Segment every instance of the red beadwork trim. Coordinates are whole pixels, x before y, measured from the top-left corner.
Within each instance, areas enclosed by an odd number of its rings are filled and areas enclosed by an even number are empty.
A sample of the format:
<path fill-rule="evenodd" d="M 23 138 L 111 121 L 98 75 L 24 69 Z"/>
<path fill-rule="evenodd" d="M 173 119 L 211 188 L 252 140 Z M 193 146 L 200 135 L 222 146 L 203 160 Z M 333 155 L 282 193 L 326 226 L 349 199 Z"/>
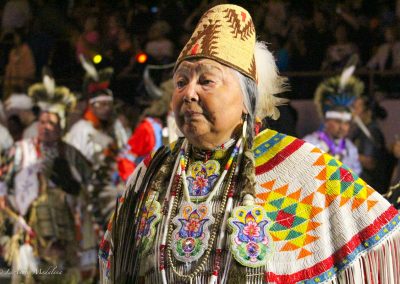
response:
<path fill-rule="evenodd" d="M 278 275 L 274 273 L 270 272 L 265 272 L 265 281 L 268 282 L 281 283 L 290 284 L 299 282 L 308 279 L 316 277 L 322 274 L 332 268 L 336 263 L 340 263 L 345 257 L 353 252 L 357 246 L 358 246 L 363 242 L 373 236 L 385 225 L 393 218 L 398 214 L 397 210 L 393 207 L 390 207 L 369 226 L 357 234 L 346 244 L 334 254 L 326 259 L 318 263 L 311 267 L 292 274 L 284 275 Z"/>
<path fill-rule="evenodd" d="M 218 277 L 221 266 L 222 249 L 216 249 L 216 253 L 213 268 L 213 275 Z"/>
<path fill-rule="evenodd" d="M 160 245 L 160 265 L 159 270 L 161 271 L 165 269 L 165 247 L 167 246 L 163 245 Z"/>
<path fill-rule="evenodd" d="M 268 161 L 266 163 L 256 167 L 255 171 L 257 176 L 258 175 L 259 175 L 269 171 L 281 163 L 287 158 L 300 148 L 305 142 L 305 141 L 298 139 L 296 139 L 281 151 L 275 154 L 275 156 Z"/>
<path fill-rule="evenodd" d="M 227 197 L 230 198 L 232 198 L 234 194 L 234 191 L 236 187 L 236 182 L 234 181 L 232 181 L 230 185 L 230 186 Z"/>
<path fill-rule="evenodd" d="M 178 187 L 178 185 L 180 181 L 181 176 L 177 174 L 176 174 L 174 178 L 174 179 L 171 190 L 171 196 L 175 196 L 177 195 L 177 191 L 176 191 Z"/>

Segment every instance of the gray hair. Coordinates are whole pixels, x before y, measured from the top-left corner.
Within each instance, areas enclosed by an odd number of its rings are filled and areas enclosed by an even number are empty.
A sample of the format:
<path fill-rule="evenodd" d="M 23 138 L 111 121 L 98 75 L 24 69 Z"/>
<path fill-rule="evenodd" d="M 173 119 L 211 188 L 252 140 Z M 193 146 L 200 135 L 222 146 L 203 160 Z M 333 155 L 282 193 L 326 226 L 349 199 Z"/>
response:
<path fill-rule="evenodd" d="M 257 83 L 252 79 L 235 70 L 234 72 L 238 78 L 242 93 L 243 97 L 244 105 L 248 113 L 247 116 L 247 131 L 246 136 L 250 147 L 251 147 L 255 133 L 254 130 L 254 124 L 256 116 L 256 110 L 258 94 Z"/>

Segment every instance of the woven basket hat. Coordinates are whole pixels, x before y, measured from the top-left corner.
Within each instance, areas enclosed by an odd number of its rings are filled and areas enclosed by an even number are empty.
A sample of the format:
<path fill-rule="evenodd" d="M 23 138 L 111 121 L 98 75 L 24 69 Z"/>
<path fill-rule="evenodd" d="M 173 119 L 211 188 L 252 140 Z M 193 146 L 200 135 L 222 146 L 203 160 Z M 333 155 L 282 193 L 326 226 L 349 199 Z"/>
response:
<path fill-rule="evenodd" d="M 210 9 L 203 15 L 191 37 L 181 52 L 177 60 L 174 72 L 182 61 L 200 58 L 209 58 L 234 69 L 256 82 L 258 91 L 255 115 L 260 118 L 267 116 L 271 117 L 275 119 L 279 117 L 279 110 L 275 107 L 287 101 L 273 95 L 287 90 L 286 79 L 279 76 L 274 57 L 268 50 L 265 43 L 260 42 L 256 42 L 256 34 L 254 25 L 251 17 L 247 10 L 237 5 L 226 4 L 216 6 Z"/>
<path fill-rule="evenodd" d="M 176 69 L 182 61 L 197 58 L 210 58 L 235 69 L 256 81 L 257 78 L 254 54 L 255 38 L 255 28 L 250 14 L 242 7 L 235 5 L 226 4 L 216 6 L 207 11 L 200 20 L 190 39 L 179 55 L 175 68 Z"/>

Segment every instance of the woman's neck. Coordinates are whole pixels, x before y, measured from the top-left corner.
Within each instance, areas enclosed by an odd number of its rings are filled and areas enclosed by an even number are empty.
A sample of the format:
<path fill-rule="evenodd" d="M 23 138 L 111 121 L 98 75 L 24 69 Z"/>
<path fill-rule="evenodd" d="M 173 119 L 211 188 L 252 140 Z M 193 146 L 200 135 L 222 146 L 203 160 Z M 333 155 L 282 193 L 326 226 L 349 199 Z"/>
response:
<path fill-rule="evenodd" d="M 234 146 L 235 143 L 237 139 L 232 138 L 227 141 L 217 146 L 212 149 L 205 149 L 199 148 L 193 145 L 192 144 L 191 151 L 191 157 L 196 160 L 201 160 L 206 161 L 212 159 L 219 159 L 223 158 L 226 154 L 228 149 L 229 149 Z"/>

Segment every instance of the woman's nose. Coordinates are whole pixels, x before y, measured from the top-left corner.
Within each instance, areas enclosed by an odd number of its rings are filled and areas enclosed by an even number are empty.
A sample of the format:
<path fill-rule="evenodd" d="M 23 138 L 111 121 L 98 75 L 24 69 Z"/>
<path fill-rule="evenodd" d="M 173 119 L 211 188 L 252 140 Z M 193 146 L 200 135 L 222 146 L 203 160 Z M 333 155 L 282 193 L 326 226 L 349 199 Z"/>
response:
<path fill-rule="evenodd" d="M 183 98 L 185 102 L 197 102 L 199 99 L 197 88 L 197 84 L 194 82 L 190 82 L 187 86 L 184 96 L 184 98 Z"/>

